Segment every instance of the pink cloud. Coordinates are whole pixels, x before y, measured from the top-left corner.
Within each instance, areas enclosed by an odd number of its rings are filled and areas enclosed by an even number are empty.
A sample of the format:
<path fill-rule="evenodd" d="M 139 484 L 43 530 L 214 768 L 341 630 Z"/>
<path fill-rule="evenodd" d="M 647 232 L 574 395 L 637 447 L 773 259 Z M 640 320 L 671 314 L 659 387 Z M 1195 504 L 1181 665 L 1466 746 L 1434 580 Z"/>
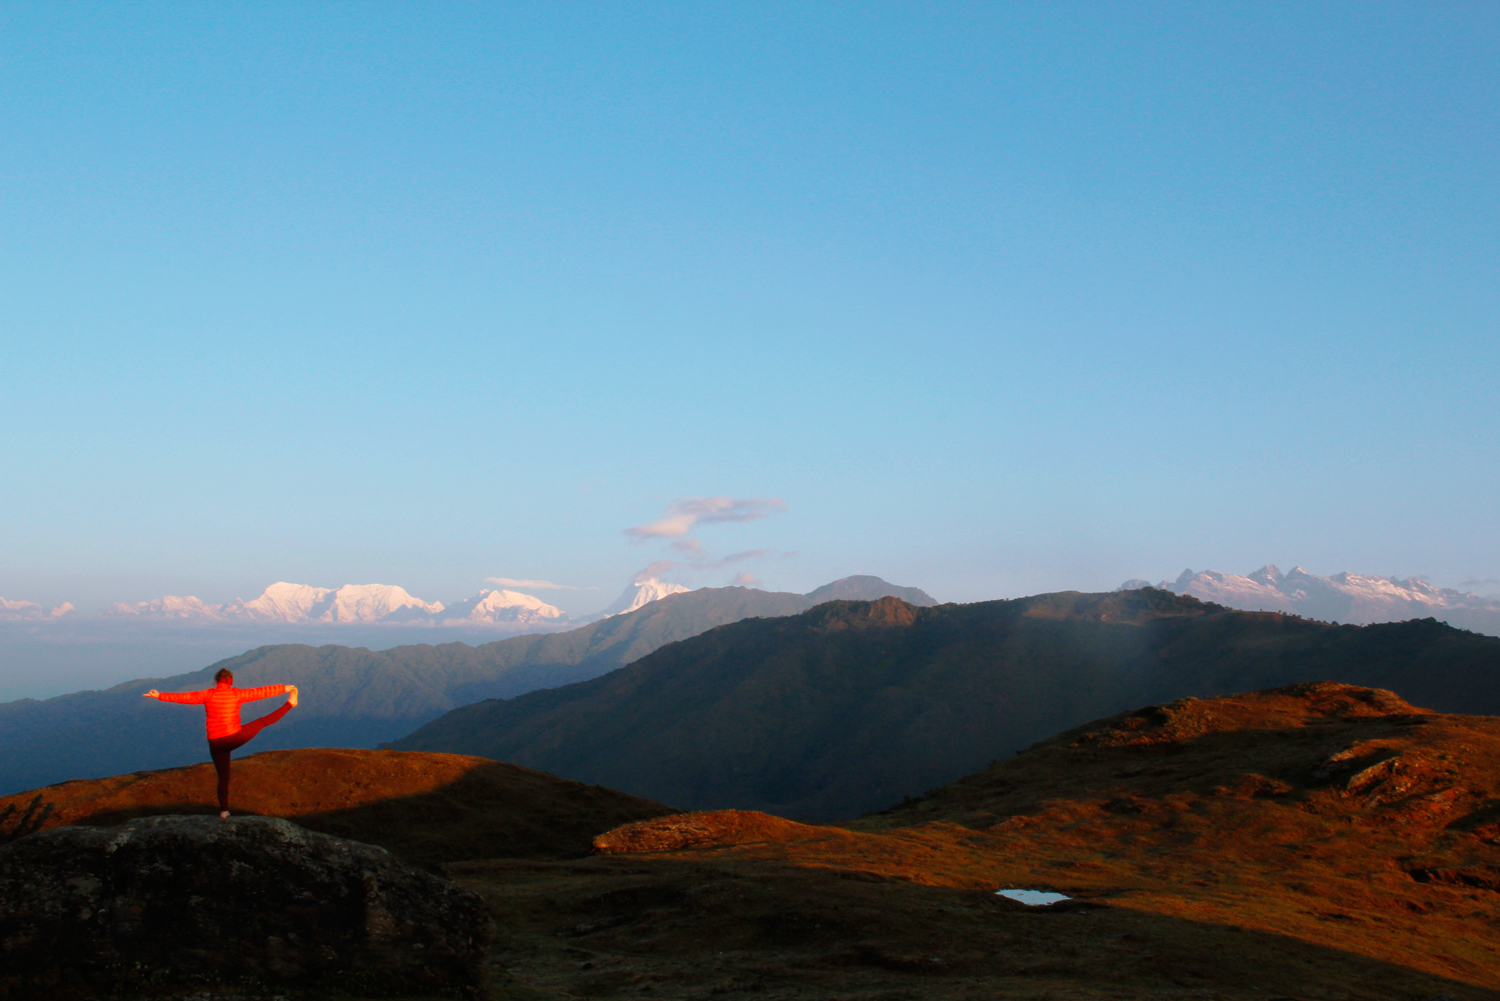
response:
<path fill-rule="evenodd" d="M 730 554 L 719 561 L 717 565 L 722 566 L 738 562 L 749 559 L 756 559 L 770 555 L 775 551 L 768 549 L 757 549 Z"/>
<path fill-rule="evenodd" d="M 626 528 L 625 534 L 643 542 L 653 538 L 678 538 L 686 534 L 698 523 L 739 522 L 756 520 L 785 510 L 786 506 L 780 498 L 739 498 L 721 497 L 706 498 L 681 497 L 668 506 L 662 518 L 649 524 Z"/>
<path fill-rule="evenodd" d="M 588 588 L 557 583 L 545 580 L 525 579 L 516 579 L 504 577 L 487 577 L 484 582 L 499 585 L 503 587 L 518 587 L 532 589 L 596 590 L 596 588 Z"/>

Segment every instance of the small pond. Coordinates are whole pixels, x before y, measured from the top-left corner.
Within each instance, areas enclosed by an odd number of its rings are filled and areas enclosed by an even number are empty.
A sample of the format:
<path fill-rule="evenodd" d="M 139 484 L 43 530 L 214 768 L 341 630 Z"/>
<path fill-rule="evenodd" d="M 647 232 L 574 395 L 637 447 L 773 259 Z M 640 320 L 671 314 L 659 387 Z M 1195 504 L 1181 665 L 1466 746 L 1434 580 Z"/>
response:
<path fill-rule="evenodd" d="M 1071 899 L 1067 896 L 1059 893 L 1026 889 L 1007 888 L 995 891 L 998 894 L 1028 905 L 1041 906 Z"/>

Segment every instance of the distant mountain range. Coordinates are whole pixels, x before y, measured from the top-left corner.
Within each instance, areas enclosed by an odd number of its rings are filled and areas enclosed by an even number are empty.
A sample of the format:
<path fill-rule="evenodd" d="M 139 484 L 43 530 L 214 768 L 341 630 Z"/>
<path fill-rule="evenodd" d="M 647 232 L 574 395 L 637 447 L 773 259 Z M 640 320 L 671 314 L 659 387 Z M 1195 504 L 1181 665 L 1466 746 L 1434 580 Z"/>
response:
<path fill-rule="evenodd" d="M 399 586 L 380 584 L 348 585 L 333 589 L 278 581 L 265 589 L 259 597 L 248 601 L 239 599 L 220 605 L 209 605 L 194 597 L 168 596 L 144 603 L 110 605 L 102 615 L 107 618 L 162 621 L 173 620 L 203 623 L 310 624 L 392 623 L 407 624 L 545 625 L 567 620 L 560 610 L 532 596 L 509 590 L 483 590 L 467 600 L 449 606 L 416 598 Z"/>
<path fill-rule="evenodd" d="M 476 646 L 458 642 L 412 644 L 379 651 L 333 645 L 280 644 L 262 647 L 187 674 L 132 680 L 103 691 L 85 691 L 43 700 L 29 699 L 0 703 L 0 794 L 72 778 L 86 778 L 195 762 L 203 757 L 203 713 L 140 698 L 151 686 L 166 691 L 208 688 L 217 667 L 230 667 L 241 687 L 280 683 L 297 684 L 303 703 L 286 719 L 257 738 L 255 750 L 306 747 L 367 747 L 402 736 L 452 708 L 489 697 L 508 697 L 591 678 L 623 666 L 667 644 L 743 618 L 785 616 L 804 611 L 820 601 L 809 595 L 728 586 L 679 592 L 565 632 L 533 633 Z M 844 579 L 829 586 L 879 597 L 890 592 L 913 592 L 867 576 Z M 273 700 L 247 707 L 247 721 L 280 704 Z"/>
<path fill-rule="evenodd" d="M 1432 617 L 1477 632 L 1500 636 L 1500 599 L 1431 586 L 1421 579 L 1368 576 L 1345 572 L 1328 577 L 1315 576 L 1299 566 L 1284 574 L 1272 564 L 1243 576 L 1215 571 L 1183 571 L 1175 581 L 1161 581 L 1155 587 L 1244 610 L 1282 611 L 1328 622 L 1366 624 Z M 1120 591 L 1150 586 L 1145 579 L 1122 583 Z"/>
<path fill-rule="evenodd" d="M 134 604 L 114 603 L 97 617 L 100 622 L 137 623 L 173 623 L 189 625 L 331 625 L 370 624 L 501 627 L 511 629 L 565 628 L 576 623 L 559 609 L 531 595 L 508 589 L 483 589 L 470 598 L 449 605 L 417 599 L 400 586 L 383 584 L 344 585 L 338 588 L 325 588 L 277 581 L 252 600 L 237 599 L 215 606 L 196 597 L 170 595 Z M 587 622 L 633 610 L 669 594 L 685 592 L 689 588 L 643 576 L 631 582 L 613 605 L 581 621 Z M 50 622 L 78 619 L 70 602 L 49 611 L 35 602 L 0 599 L 0 622 Z"/>
<path fill-rule="evenodd" d="M 1428 620 L 1364 626 L 1336 626 L 1283 614 L 1236 611 L 1157 588 L 1103 594 L 1058 593 L 1006 601 L 918 608 L 897 600 L 827 603 L 793 617 L 739 621 L 663 647 L 622 669 L 586 682 L 458 708 L 389 745 L 395 749 L 455 752 L 503 760 L 691 809 L 759 809 L 791 817 L 837 819 L 880 808 L 964 776 L 1058 731 L 1144 704 L 1326 680 L 1395 690 L 1418 705 L 1455 713 L 1500 714 L 1500 641 Z"/>
<path fill-rule="evenodd" d="M 253 600 L 236 599 L 217 606 L 195 597 L 170 595 L 134 604 L 114 603 L 96 618 L 99 623 L 171 623 L 189 625 L 273 625 L 294 626 L 386 624 L 404 626 L 493 627 L 526 632 L 565 628 L 630 612 L 666 596 L 691 590 L 644 573 L 627 585 L 617 600 L 602 611 L 573 620 L 561 610 L 529 594 L 507 589 L 483 589 L 470 598 L 451 604 L 423 601 L 397 585 L 367 584 L 327 588 L 284 582 L 273 583 Z M 70 602 L 49 610 L 35 602 L 0 599 L 0 622 L 40 623 L 78 619 Z M 896 588 L 901 592 L 932 600 L 916 588 Z M 819 590 L 836 587 L 861 589 L 862 585 L 836 582 Z M 846 595 L 820 595 L 818 601 Z M 846 578 L 856 582 L 879 578 Z"/>
<path fill-rule="evenodd" d="M 66 602 L 49 610 L 34 602 L 0 598 L 0 621 L 29 621 L 42 622 L 50 620 L 58 620 L 73 614 L 75 610 L 72 604 Z"/>

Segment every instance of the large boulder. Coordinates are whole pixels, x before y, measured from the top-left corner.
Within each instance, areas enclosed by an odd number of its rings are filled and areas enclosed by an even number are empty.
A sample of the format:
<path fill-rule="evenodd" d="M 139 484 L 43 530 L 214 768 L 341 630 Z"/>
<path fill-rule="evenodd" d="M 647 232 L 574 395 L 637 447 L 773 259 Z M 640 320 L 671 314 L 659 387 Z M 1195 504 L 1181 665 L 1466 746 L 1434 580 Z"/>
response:
<path fill-rule="evenodd" d="M 0 848 L 0 996 L 52 996 L 72 988 L 147 991 L 190 985 L 333 985 L 359 995 L 421 992 L 471 995 L 481 989 L 485 952 L 494 928 L 483 901 L 472 892 L 403 862 L 381 848 L 312 832 L 275 817 L 157 816 L 137 819 L 117 827 L 63 827 L 32 834 Z"/>

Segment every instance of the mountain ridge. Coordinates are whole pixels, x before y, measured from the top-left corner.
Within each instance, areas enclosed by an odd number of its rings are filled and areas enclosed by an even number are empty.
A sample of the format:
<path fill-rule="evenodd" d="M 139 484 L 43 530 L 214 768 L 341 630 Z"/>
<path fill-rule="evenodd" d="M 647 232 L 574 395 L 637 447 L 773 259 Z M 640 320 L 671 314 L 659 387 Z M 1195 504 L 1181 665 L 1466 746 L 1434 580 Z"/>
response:
<path fill-rule="evenodd" d="M 1156 589 L 1100 594 L 1066 592 L 1005 601 L 917 608 L 890 596 L 875 602 L 829 602 L 792 617 L 734 622 L 666 646 L 618 671 L 576 684 L 460 707 L 392 743 L 394 749 L 481 754 L 697 810 L 734 806 L 798 818 L 839 819 L 929 790 L 1057 731 L 1136 705 L 1185 696 L 1205 697 L 1320 679 L 1411 690 L 1415 700 L 1451 711 L 1500 713 L 1500 641 L 1427 620 L 1365 626 L 1336 626 L 1281 614 L 1238 611 Z"/>

